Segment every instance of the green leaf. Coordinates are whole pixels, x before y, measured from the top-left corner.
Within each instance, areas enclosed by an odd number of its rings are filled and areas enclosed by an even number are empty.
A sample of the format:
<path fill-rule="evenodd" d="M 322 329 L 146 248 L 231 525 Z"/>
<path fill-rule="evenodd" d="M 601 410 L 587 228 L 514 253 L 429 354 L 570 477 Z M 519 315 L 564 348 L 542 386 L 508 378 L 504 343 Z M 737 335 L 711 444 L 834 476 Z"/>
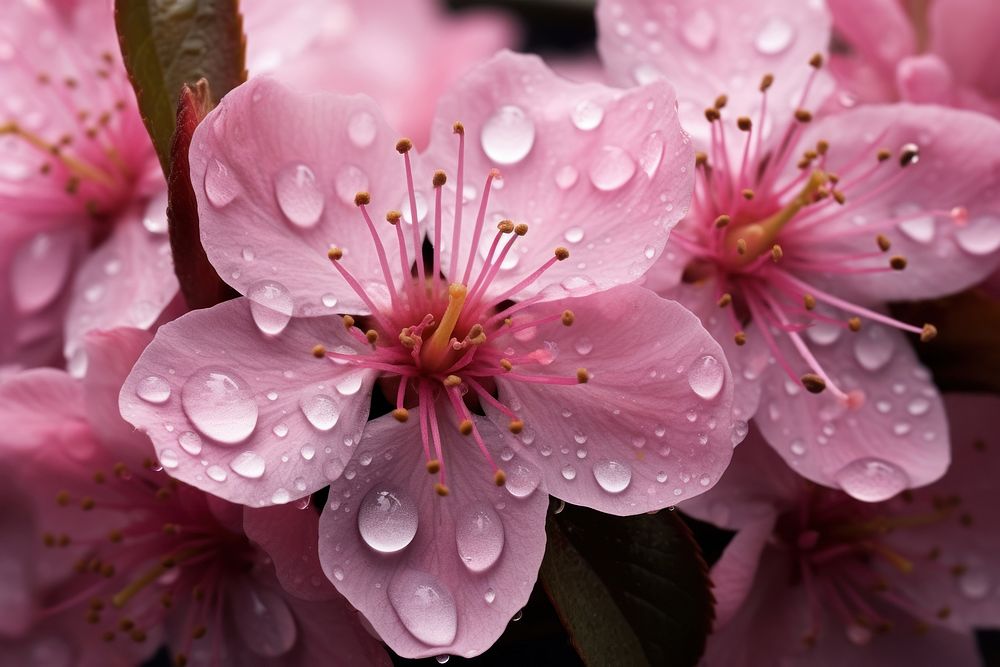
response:
<path fill-rule="evenodd" d="M 245 53 L 245 39 L 237 0 L 116 0 L 116 24 L 125 64 L 137 96 L 140 110 L 155 147 L 165 175 L 169 176 L 170 150 L 180 93 L 185 84 L 192 85 L 204 78 L 209 82 L 215 103 L 228 91 L 246 80 Z"/>
<path fill-rule="evenodd" d="M 541 569 L 541 580 L 584 662 L 593 667 L 608 665 L 648 665 L 685 667 L 698 664 L 714 618 L 714 603 L 705 562 L 690 532 L 676 513 L 668 511 L 632 517 L 609 516 L 584 508 L 566 506 L 563 512 L 549 517 L 547 550 Z"/>

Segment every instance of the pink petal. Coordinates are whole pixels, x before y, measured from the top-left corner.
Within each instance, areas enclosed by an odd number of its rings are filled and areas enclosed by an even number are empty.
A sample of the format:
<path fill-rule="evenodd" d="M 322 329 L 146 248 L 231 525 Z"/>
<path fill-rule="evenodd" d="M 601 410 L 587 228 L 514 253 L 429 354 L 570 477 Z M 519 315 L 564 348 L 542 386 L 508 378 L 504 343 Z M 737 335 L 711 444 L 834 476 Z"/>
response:
<path fill-rule="evenodd" d="M 329 94 L 308 95 L 294 92 L 273 80 L 258 77 L 228 94 L 223 102 L 199 125 L 192 144 L 191 175 L 198 202 L 202 238 L 207 254 L 222 278 L 251 299 L 263 300 L 270 291 L 281 293 L 281 309 L 290 314 L 314 316 L 338 312 L 367 313 L 368 308 L 331 265 L 326 252 L 332 243 L 344 249 L 344 265 L 363 284 L 385 283 L 368 229 L 353 199 L 359 190 L 372 193 L 372 215 L 398 285 L 401 273 L 395 231 L 382 217 L 387 210 L 400 208 L 405 196 L 402 159 L 394 148 L 397 137 L 384 121 L 377 107 L 366 97 Z M 274 273 L 275 266 L 283 268 L 279 276 Z"/>
<path fill-rule="evenodd" d="M 980 91 L 988 97 L 1000 97 L 1000 78 L 995 65 L 995 51 L 991 45 L 994 38 L 992 27 L 1000 24 L 1000 6 L 990 0 L 950 0 L 946 2 L 936 2 L 929 7 L 927 20 L 930 28 L 930 51 L 940 56 L 947 62 L 958 81 Z"/>
<path fill-rule="evenodd" d="M 496 378 L 500 400 L 515 411 L 525 426 L 520 438 L 523 451 L 542 471 L 547 492 L 572 504 L 585 505 L 611 514 L 628 515 L 661 509 L 707 491 L 728 465 L 736 438 L 733 414 L 733 380 L 723 351 L 689 311 L 642 288 L 627 285 L 597 294 L 543 303 L 523 310 L 523 319 L 528 322 L 571 309 L 576 322 L 568 329 L 558 320 L 510 336 L 511 358 L 535 356 L 540 364 L 515 365 L 514 372 L 538 377 L 575 378 L 581 367 L 591 376 L 587 383 L 567 386 L 523 382 L 502 375 Z M 508 419 L 495 415 L 505 428 Z"/>
<path fill-rule="evenodd" d="M 952 74 L 946 63 L 934 54 L 925 54 L 904 59 L 899 63 L 896 73 L 897 86 L 903 99 L 914 103 L 935 104 L 946 106 L 957 106 L 952 104 L 954 96 Z"/>
<path fill-rule="evenodd" d="M 895 0 L 827 0 L 827 5 L 834 21 L 834 27 L 839 36 L 849 44 L 854 56 L 866 62 L 883 73 L 892 73 L 898 61 L 908 56 L 914 55 L 916 51 L 916 37 L 913 26 L 902 4 Z"/>
<path fill-rule="evenodd" d="M 927 370 L 921 366 L 903 334 L 876 324 L 867 324 L 855 335 L 842 330 L 835 338 L 813 338 L 811 350 L 824 369 L 844 393 L 860 392 L 864 399 L 859 407 L 849 407 L 828 390 L 813 395 L 774 366 L 765 382 L 760 404 L 767 407 L 758 416 L 757 423 L 768 443 L 801 475 L 820 484 L 843 489 L 858 499 L 870 502 L 884 500 L 908 488 L 924 486 L 940 478 L 949 465 L 949 442 L 943 405 Z M 789 346 L 788 359 L 794 353 Z"/>
<path fill-rule="evenodd" d="M 163 327 L 140 358 L 121 390 L 120 407 L 125 419 L 148 434 L 169 474 L 194 486 L 234 502 L 256 506 L 279 504 L 311 494 L 339 476 L 365 423 L 373 373 L 312 356 L 312 347 L 321 342 L 330 350 L 355 351 L 362 345 L 347 334 L 340 318 L 292 319 L 280 335 L 273 338 L 257 329 L 247 299 L 236 299 L 206 310 L 194 311 Z"/>
<path fill-rule="evenodd" d="M 76 276 L 71 304 L 67 315 L 65 353 L 71 359 L 81 347 L 83 337 L 88 331 L 125 326 L 149 330 L 178 293 L 178 284 L 173 269 L 165 223 L 166 196 L 164 191 L 148 203 L 146 212 L 137 206 L 121 217 L 108 240 L 87 257 Z M 157 231 L 149 231 L 142 222 L 149 218 Z"/>
<path fill-rule="evenodd" d="M 442 420 L 441 427 L 448 497 L 439 497 L 434 490 L 435 477 L 426 473 L 416 418 L 402 425 L 388 415 L 370 423 L 346 473 L 331 485 L 329 498 L 320 521 L 320 557 L 326 574 L 342 594 L 368 618 L 377 633 L 401 656 L 415 658 L 449 653 L 471 658 L 489 648 L 528 598 L 534 584 L 544 548 L 544 521 L 548 498 L 538 487 L 540 476 L 535 467 L 504 449 L 509 437 L 478 416 L 475 423 L 493 456 L 508 472 L 507 488 L 495 486 L 490 468 L 469 438 L 460 435 L 452 422 Z"/>
<path fill-rule="evenodd" d="M 775 0 L 749 14 L 744 2 L 725 0 L 707 3 L 696 0 L 626 0 L 622 2 L 603 2 L 598 5 L 598 48 L 612 78 L 622 84 L 644 83 L 659 76 L 665 77 L 678 88 L 681 120 L 688 131 L 706 126 L 702 111 L 721 94 L 729 95 L 729 105 L 740 114 L 760 106 L 760 94 L 754 82 L 767 73 L 774 74 L 774 84 L 768 92 L 768 108 L 777 114 L 797 106 L 805 80 L 812 71 L 807 63 L 815 52 L 825 53 L 830 37 L 830 20 L 822 4 L 795 0 Z M 822 73 L 813 93 L 815 99 L 822 99 L 829 88 Z"/>
<path fill-rule="evenodd" d="M 0 643 L 7 637 L 22 635 L 29 628 L 39 600 L 36 598 L 35 561 L 42 547 L 40 541 L 35 539 L 35 529 L 32 513 L 32 508 L 27 495 L 9 481 L 15 478 L 13 468 L 3 465 L 0 469 L 7 480 L 0 491 L 0 547 Z"/>
<path fill-rule="evenodd" d="M 83 394 L 80 385 L 63 371 L 41 368 L 21 372 L 0 383 L 0 422 L 7 424 L 17 424 L 17 429 L 0 429 L 0 457 L 5 455 L 4 449 L 33 449 L 73 436 L 78 430 L 86 428 Z"/>
<path fill-rule="evenodd" d="M 760 560 L 774 528 L 777 516 L 772 514 L 742 528 L 728 544 L 720 559 L 712 566 L 711 575 L 715 600 L 715 629 L 723 628 L 736 614 L 746 599 L 753 585 Z"/>
<path fill-rule="evenodd" d="M 816 122 L 803 137 L 801 146 L 812 146 L 820 138 L 831 141 L 826 170 L 844 175 L 847 165 L 874 159 L 876 152 L 883 147 L 894 151 L 893 157 L 878 167 L 863 183 L 842 181 L 840 187 L 846 197 L 846 205 L 835 211 L 828 223 L 808 234 L 809 243 L 852 254 L 870 253 L 876 250 L 875 236 L 882 232 L 893 242 L 891 253 L 906 256 L 909 264 L 903 273 L 893 271 L 836 276 L 835 289 L 854 292 L 868 301 L 925 298 L 949 294 L 983 280 L 1000 262 L 1000 172 L 992 155 L 980 147 L 1000 143 L 1000 123 L 979 114 L 937 107 L 898 104 L 889 106 L 866 106 Z M 892 180 L 899 172 L 898 152 L 910 142 L 919 148 L 919 162 L 904 168 L 908 171 Z M 965 207 L 968 220 L 954 219 L 948 214 L 956 207 Z M 897 225 L 890 224 L 896 218 L 904 219 Z M 787 229 L 794 230 L 794 220 Z M 882 263 L 872 260 L 872 267 Z"/>
<path fill-rule="evenodd" d="M 692 150 L 677 121 L 673 91 L 662 81 L 624 92 L 596 83 L 572 83 L 555 75 L 536 57 L 505 52 L 472 71 L 442 99 L 435 122 L 426 166 L 445 169 L 454 185 L 459 143 L 452 130 L 455 119 L 465 126 L 465 199 L 458 258 L 463 267 L 472 251 L 481 265 L 494 238 L 496 223 L 505 218 L 530 226 L 505 260 L 490 290 L 499 295 L 552 258 L 555 247 L 567 247 L 571 258 L 555 264 L 516 297 L 525 298 L 544 290 L 550 299 L 572 291 L 581 294 L 636 280 L 660 254 L 669 231 L 688 208 L 692 186 Z M 495 166 L 504 178 L 490 195 L 483 237 L 473 250 L 474 229 L 486 174 Z M 453 215 L 445 212 L 442 239 L 444 267 L 453 253 Z M 454 207 L 454 190 L 444 198 L 446 211 Z"/>
<path fill-rule="evenodd" d="M 317 601 L 341 598 L 322 571 L 316 542 L 319 516 L 310 505 L 300 509 L 295 503 L 264 508 L 245 508 L 243 516 L 243 525 L 248 538 L 262 548 L 274 563 L 277 577 L 284 589 L 298 598 Z"/>

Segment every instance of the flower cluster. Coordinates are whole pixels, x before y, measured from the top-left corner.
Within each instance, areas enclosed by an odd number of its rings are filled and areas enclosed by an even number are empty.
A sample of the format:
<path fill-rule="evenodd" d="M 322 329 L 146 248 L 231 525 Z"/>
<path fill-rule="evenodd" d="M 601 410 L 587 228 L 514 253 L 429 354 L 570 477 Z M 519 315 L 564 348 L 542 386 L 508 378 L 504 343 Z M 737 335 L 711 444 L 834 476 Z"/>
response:
<path fill-rule="evenodd" d="M 535 589 L 554 515 L 548 499 L 622 517 L 675 508 L 732 534 L 711 570 L 717 614 L 701 660 L 705 665 L 978 663 L 974 631 L 1000 625 L 1000 528 L 991 520 L 998 441 L 986 422 L 997 396 L 943 395 L 918 352 L 947 334 L 943 324 L 900 317 L 892 303 L 940 298 L 988 283 L 1000 265 L 1000 92 L 989 64 L 991 36 L 960 37 L 997 16 L 992 0 L 857 3 L 846 0 L 598 0 L 596 14 L 602 68 L 564 64 L 574 82 L 555 73 L 539 56 L 509 52 L 519 31 L 494 12 L 447 15 L 431 1 L 241 2 L 250 78 L 225 95 L 193 130 L 182 182 L 167 181 L 143 120 L 148 82 L 123 64 L 111 1 L 10 0 L 0 34 L 0 314 L 0 664 L 137 666 L 164 649 L 176 665 L 389 665 L 391 657 L 475 657 L 494 645 Z M 172 260 L 199 252 L 238 297 L 189 310 Z M 173 208 L 175 188 L 190 186 L 197 202 L 194 234 Z M 154 19 L 170 22 L 204 10 L 195 3 L 162 3 Z"/>

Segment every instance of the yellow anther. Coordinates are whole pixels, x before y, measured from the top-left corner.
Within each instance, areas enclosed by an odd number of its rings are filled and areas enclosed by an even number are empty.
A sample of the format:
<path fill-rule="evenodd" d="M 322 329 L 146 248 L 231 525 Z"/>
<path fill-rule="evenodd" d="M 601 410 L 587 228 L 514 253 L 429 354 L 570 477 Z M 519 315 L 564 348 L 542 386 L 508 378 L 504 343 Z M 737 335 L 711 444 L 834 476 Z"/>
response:
<path fill-rule="evenodd" d="M 497 228 L 501 233 L 506 234 L 513 232 L 515 227 L 513 222 L 505 219 L 501 221 L 497 224 Z"/>
<path fill-rule="evenodd" d="M 803 304 L 806 310 L 812 311 L 816 308 L 817 302 L 814 296 L 810 294 L 803 294 Z"/>
<path fill-rule="evenodd" d="M 734 341 L 736 345 L 741 346 L 745 345 L 747 338 L 745 332 L 739 330 L 734 336 Z"/>
<path fill-rule="evenodd" d="M 444 387 L 454 387 L 459 386 L 462 382 L 460 377 L 452 374 L 447 376 L 443 381 Z"/>
<path fill-rule="evenodd" d="M 723 228 L 730 224 L 731 220 L 731 216 L 724 214 L 717 216 L 714 222 L 714 226 L 718 229 Z"/>
<path fill-rule="evenodd" d="M 397 408 L 392 411 L 392 415 L 398 422 L 403 423 L 407 421 L 409 417 L 409 411 L 405 408 Z"/>
<path fill-rule="evenodd" d="M 326 348 L 321 344 L 316 344 L 311 351 L 313 356 L 317 358 L 323 358 L 326 354 Z"/>
<path fill-rule="evenodd" d="M 342 319 L 344 325 L 347 330 L 351 329 L 355 324 L 355 320 L 352 316 L 348 315 L 344 315 Z"/>
<path fill-rule="evenodd" d="M 392 210 L 386 213 L 386 221 L 393 225 L 398 224 L 402 216 L 401 212 L 394 210 Z"/>
<path fill-rule="evenodd" d="M 876 238 L 876 242 L 879 248 L 883 252 L 887 252 L 891 247 L 891 242 L 889 238 L 884 235 L 880 234 Z"/>
<path fill-rule="evenodd" d="M 507 359 L 501 359 L 499 362 L 499 366 L 506 371 L 512 370 L 513 366 L 512 362 Z"/>
<path fill-rule="evenodd" d="M 740 255 L 745 255 L 747 251 L 747 241 L 743 238 L 739 238 L 736 242 L 736 252 Z"/>
<path fill-rule="evenodd" d="M 731 293 L 725 293 L 718 299 L 717 305 L 721 308 L 727 307 L 732 304 L 733 299 Z"/>
<path fill-rule="evenodd" d="M 343 250 L 336 246 L 332 246 L 328 249 L 327 254 L 328 258 L 333 261 L 339 261 L 343 256 Z"/>
<path fill-rule="evenodd" d="M 578 368 L 576 374 L 578 383 L 582 384 L 588 382 L 590 378 L 588 371 L 584 368 Z"/>
<path fill-rule="evenodd" d="M 463 435 L 470 435 L 473 430 L 473 425 L 472 421 L 468 419 L 465 419 L 460 422 L 459 427 L 459 432 Z"/>
<path fill-rule="evenodd" d="M 570 310 L 564 310 L 561 316 L 561 321 L 564 326 L 570 326 L 574 323 L 575 319 L 574 313 Z"/>
<path fill-rule="evenodd" d="M 371 201 L 370 193 L 362 191 L 356 193 L 354 198 L 354 202 L 356 206 L 368 205 Z"/>
<path fill-rule="evenodd" d="M 741 191 L 742 197 L 748 201 L 753 199 L 755 195 L 754 190 L 747 188 Z"/>
<path fill-rule="evenodd" d="M 937 337 L 938 333 L 937 329 L 934 325 L 925 323 L 920 334 L 920 340 L 925 343 L 930 341 Z"/>
<path fill-rule="evenodd" d="M 379 339 L 379 335 L 377 331 L 373 329 L 370 329 L 364 333 L 367 340 L 371 345 L 375 345 Z"/>
<path fill-rule="evenodd" d="M 443 186 L 447 181 L 447 177 L 446 173 L 442 170 L 436 170 L 433 175 L 432 180 L 432 184 L 434 188 L 439 188 Z"/>
<path fill-rule="evenodd" d="M 518 223 L 514 228 L 514 233 L 518 236 L 522 237 L 526 235 L 529 229 L 527 224 L 523 223 Z"/>
<path fill-rule="evenodd" d="M 569 251 L 565 248 L 560 246 L 554 249 L 554 254 L 558 261 L 563 261 L 569 257 Z"/>
<path fill-rule="evenodd" d="M 780 245 L 774 244 L 771 249 L 772 260 L 777 263 L 782 259 L 783 255 L 783 251 Z"/>
<path fill-rule="evenodd" d="M 862 321 L 860 317 L 856 317 L 851 317 L 848 321 L 848 326 L 849 330 L 853 332 L 859 332 L 862 326 Z"/>
<path fill-rule="evenodd" d="M 438 496 L 445 497 L 449 495 L 449 491 L 448 487 L 440 483 L 436 483 L 434 486 L 434 490 Z"/>
<path fill-rule="evenodd" d="M 501 487 L 505 485 L 506 481 L 506 475 L 503 470 L 497 470 L 494 474 L 494 482 L 496 486 Z"/>
<path fill-rule="evenodd" d="M 510 432 L 514 434 L 518 434 L 522 432 L 524 426 L 524 422 L 519 419 L 514 419 L 510 421 L 508 427 Z"/>
<path fill-rule="evenodd" d="M 432 459 L 426 462 L 426 470 L 431 474 L 436 474 L 440 471 L 441 467 L 441 462 L 436 459 Z"/>

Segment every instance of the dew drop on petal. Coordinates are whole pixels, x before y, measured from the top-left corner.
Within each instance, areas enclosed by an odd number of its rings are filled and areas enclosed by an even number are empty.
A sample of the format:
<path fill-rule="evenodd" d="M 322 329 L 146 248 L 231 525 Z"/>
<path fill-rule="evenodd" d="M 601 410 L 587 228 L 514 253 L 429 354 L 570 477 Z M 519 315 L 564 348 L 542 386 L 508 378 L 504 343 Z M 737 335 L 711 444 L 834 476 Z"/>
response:
<path fill-rule="evenodd" d="M 916 203 L 904 203 L 895 207 L 894 214 L 900 218 L 906 218 L 897 225 L 903 234 L 914 241 L 925 244 L 929 243 L 933 240 L 935 233 L 935 221 L 933 216 L 925 213 L 921 214 L 925 209 Z"/>
<path fill-rule="evenodd" d="M 212 205 L 218 208 L 224 207 L 234 200 L 240 191 L 239 185 L 227 166 L 217 160 L 213 160 L 207 167 L 204 179 L 205 194 Z"/>
<path fill-rule="evenodd" d="M 158 453 L 158 458 L 161 465 L 166 469 L 173 469 L 178 467 L 179 463 L 179 458 L 177 452 L 172 449 L 164 449 Z"/>
<path fill-rule="evenodd" d="M 575 106 L 571 113 L 571 118 L 574 126 L 581 130 L 588 131 L 597 128 L 603 120 L 604 114 L 603 108 L 591 100 L 583 100 Z"/>
<path fill-rule="evenodd" d="M 202 450 L 202 441 L 199 435 L 191 431 L 184 431 L 178 435 L 178 443 L 184 451 L 193 456 L 200 454 Z"/>
<path fill-rule="evenodd" d="M 468 509 L 458 520 L 455 527 L 456 543 L 459 555 L 466 567 L 473 572 L 482 572 L 491 567 L 498 559 L 503 549 L 505 538 L 503 523 L 494 509 L 484 504 Z"/>
<path fill-rule="evenodd" d="M 693 363 L 688 369 L 688 381 L 689 385 L 696 395 L 706 400 L 712 400 L 718 396 L 723 386 L 725 375 L 725 370 L 721 363 L 714 357 L 710 355 L 704 355 Z"/>
<path fill-rule="evenodd" d="M 395 553 L 406 547 L 416 535 L 418 524 L 418 516 L 416 504 L 407 495 L 391 489 L 377 487 L 368 492 L 358 508 L 358 527 L 361 537 L 370 548 L 383 553 Z"/>
<path fill-rule="evenodd" d="M 861 458 L 847 464 L 834 475 L 834 480 L 846 493 L 859 500 L 866 502 L 879 502 L 889 499 L 907 488 L 910 482 L 906 473 L 895 464 L 876 458 Z"/>
<path fill-rule="evenodd" d="M 762 25 L 755 38 L 754 45 L 758 52 L 765 55 L 774 55 L 784 52 L 791 44 L 795 35 L 793 26 L 783 18 L 776 16 L 772 16 Z"/>
<path fill-rule="evenodd" d="M 457 609 L 451 592 L 432 574 L 413 569 L 406 569 L 394 576 L 388 587 L 388 595 L 390 603 L 404 626 L 416 639 L 430 646 L 443 646 L 454 642 L 457 630 Z"/>
<path fill-rule="evenodd" d="M 368 191 L 369 187 L 369 181 L 368 176 L 362 168 L 352 164 L 344 164 L 339 169 L 335 181 L 336 192 L 343 202 L 353 206 L 355 197 L 358 192 Z"/>
<path fill-rule="evenodd" d="M 711 13 L 705 9 L 698 9 L 683 21 L 681 28 L 681 33 L 685 42 L 695 49 L 701 51 L 707 51 L 714 46 L 717 36 L 717 24 Z"/>
<path fill-rule="evenodd" d="M 50 304 L 59 294 L 68 277 L 71 263 L 71 244 L 45 233 L 39 233 L 23 244 L 17 251 L 10 264 L 10 289 L 17 307 L 23 313 L 34 312 Z"/>
<path fill-rule="evenodd" d="M 864 327 L 855 337 L 853 348 L 856 360 L 863 368 L 869 371 L 877 371 L 885 366 L 893 356 L 895 346 L 892 339 L 883 327 L 877 326 Z"/>
<path fill-rule="evenodd" d="M 558 169 L 555 174 L 555 182 L 560 189 L 567 190 L 575 185 L 578 179 L 578 172 L 576 168 L 570 165 L 565 165 Z"/>
<path fill-rule="evenodd" d="M 653 132 L 646 137 L 639 153 L 639 163 L 644 172 L 651 178 L 653 177 L 660 165 L 662 159 L 664 148 L 663 141 L 659 132 Z"/>
<path fill-rule="evenodd" d="M 250 303 L 250 309 L 252 317 L 259 330 L 268 335 L 276 335 L 282 332 L 290 321 L 294 306 L 292 296 L 285 286 L 275 280 L 260 280 L 251 285 L 247 293 Z"/>
<path fill-rule="evenodd" d="M 258 479 L 262 477 L 266 469 L 266 464 L 264 459 L 259 455 L 250 451 L 244 451 L 237 456 L 230 462 L 229 467 L 240 476 L 249 479 Z"/>
<path fill-rule="evenodd" d="M 274 179 L 275 194 L 279 207 L 287 220 L 297 227 L 310 228 L 316 225 L 322 214 L 325 203 L 324 195 L 317 185 L 315 175 L 309 167 L 303 164 L 290 164 L 280 169 Z"/>
<path fill-rule="evenodd" d="M 236 373 L 216 367 L 206 367 L 195 371 L 185 383 L 181 393 L 181 402 L 185 413 L 195 427 L 202 434 L 223 444 L 237 444 L 247 439 L 257 426 L 258 408 L 248 384 Z"/>
<path fill-rule="evenodd" d="M 206 473 L 209 478 L 217 482 L 224 482 L 228 477 L 228 475 L 224 469 L 217 465 L 213 465 L 206 468 Z"/>
<path fill-rule="evenodd" d="M 969 569 L 959 576 L 957 580 L 957 584 L 960 591 L 964 596 L 970 599 L 979 600 L 985 599 L 990 594 L 993 589 L 993 584 L 988 574 L 981 569 Z"/>
<path fill-rule="evenodd" d="M 148 203 L 144 213 L 142 222 L 145 229 L 153 234 L 162 234 L 166 233 L 168 228 L 167 211 L 167 191 L 163 190 L 151 199 Z"/>
<path fill-rule="evenodd" d="M 334 427 L 339 419 L 340 413 L 338 406 L 330 396 L 318 394 L 301 400 L 300 407 L 303 413 L 312 426 L 321 431 L 329 431 Z"/>
<path fill-rule="evenodd" d="M 315 448 L 311 445 L 307 444 L 300 447 L 300 454 L 302 458 L 306 461 L 310 461 L 314 458 L 315 454 Z"/>
<path fill-rule="evenodd" d="M 488 588 L 484 594 L 484 599 L 487 604 L 491 604 L 495 601 L 496 595 L 496 591 L 492 588 Z"/>
<path fill-rule="evenodd" d="M 365 376 L 365 372 L 356 372 L 343 377 L 336 382 L 336 389 L 339 394 L 346 396 L 355 395 L 360 389 L 363 384 Z"/>
<path fill-rule="evenodd" d="M 171 390 L 169 385 L 166 380 L 161 377 L 153 375 L 142 379 L 136 384 L 136 394 L 140 399 L 153 404 L 163 404 L 168 400 L 171 394 Z"/>
<path fill-rule="evenodd" d="M 505 471 L 507 476 L 505 487 L 509 493 L 514 496 L 520 498 L 526 497 L 536 490 L 541 480 L 540 472 L 534 467 L 525 465 L 516 461 L 513 466 Z"/>
<path fill-rule="evenodd" d="M 1000 247 L 1000 219 L 984 215 L 955 232 L 956 241 L 960 248 L 971 255 L 990 255 Z"/>
<path fill-rule="evenodd" d="M 481 133 L 481 145 L 488 158 L 501 165 L 510 165 L 518 163 L 526 157 L 533 146 L 535 137 L 535 125 L 520 107 L 512 105 L 501 106 L 484 124 Z"/>
<path fill-rule="evenodd" d="M 593 474 L 600 487 L 609 493 L 617 494 L 622 492 L 629 486 L 632 475 L 632 470 L 628 464 L 606 459 L 596 462 L 593 468 Z"/>
<path fill-rule="evenodd" d="M 625 185 L 634 175 L 636 168 L 635 160 L 624 150 L 616 146 L 604 146 L 598 156 L 591 164 L 589 173 L 591 182 L 597 189 L 608 192 L 616 190 Z"/>
<path fill-rule="evenodd" d="M 284 504 L 289 502 L 290 498 L 290 493 L 286 489 L 282 488 L 278 488 L 273 492 L 271 499 L 271 503 L 275 505 L 279 505 Z"/>
<path fill-rule="evenodd" d="M 348 122 L 347 131 L 349 137 L 353 144 L 359 148 L 365 148 L 371 145 L 375 138 L 377 131 L 376 121 L 373 115 L 365 111 L 360 111 L 351 116 Z"/>
<path fill-rule="evenodd" d="M 576 471 L 574 467 L 566 463 L 561 470 L 561 473 L 564 479 L 568 481 L 572 481 L 576 476 Z"/>

